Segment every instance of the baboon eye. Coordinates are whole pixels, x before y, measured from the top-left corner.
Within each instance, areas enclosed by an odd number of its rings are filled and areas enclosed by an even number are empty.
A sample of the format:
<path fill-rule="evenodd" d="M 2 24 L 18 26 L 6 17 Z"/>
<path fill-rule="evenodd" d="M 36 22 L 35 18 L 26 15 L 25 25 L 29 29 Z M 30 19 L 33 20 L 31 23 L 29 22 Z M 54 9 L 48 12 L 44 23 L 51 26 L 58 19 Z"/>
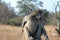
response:
<path fill-rule="evenodd" d="M 38 15 L 42 15 L 42 12 L 39 11 L 37 14 Z"/>
<path fill-rule="evenodd" d="M 42 11 L 38 11 L 38 13 L 42 13 Z"/>

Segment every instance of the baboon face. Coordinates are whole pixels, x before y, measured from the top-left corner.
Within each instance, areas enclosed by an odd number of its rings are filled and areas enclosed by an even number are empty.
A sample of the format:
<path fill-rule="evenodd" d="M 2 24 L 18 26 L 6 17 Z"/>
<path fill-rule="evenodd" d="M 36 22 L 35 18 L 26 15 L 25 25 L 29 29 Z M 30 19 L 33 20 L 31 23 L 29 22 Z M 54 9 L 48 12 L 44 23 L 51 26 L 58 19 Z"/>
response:
<path fill-rule="evenodd" d="M 35 16 L 36 16 L 37 19 L 41 19 L 43 15 L 43 12 L 42 11 L 38 11 Z"/>

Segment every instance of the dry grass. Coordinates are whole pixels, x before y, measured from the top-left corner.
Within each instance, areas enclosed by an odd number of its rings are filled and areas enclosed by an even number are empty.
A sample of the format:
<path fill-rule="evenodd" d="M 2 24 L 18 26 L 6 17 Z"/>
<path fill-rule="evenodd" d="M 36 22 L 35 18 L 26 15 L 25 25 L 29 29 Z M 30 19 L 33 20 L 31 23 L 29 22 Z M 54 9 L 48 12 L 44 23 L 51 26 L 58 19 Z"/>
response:
<path fill-rule="evenodd" d="M 12 26 L 8 25 L 0 25 L 0 40 L 23 40 L 23 36 L 21 34 L 21 27 Z M 57 26 L 50 25 L 46 25 L 46 30 L 48 34 L 50 40 L 60 40 L 60 38 L 56 31 L 55 32 L 55 27 Z M 43 39 L 44 40 L 44 36 L 43 37 L 42 35 Z"/>
<path fill-rule="evenodd" d="M 60 40 L 60 37 L 55 30 L 56 26 L 52 25 L 46 25 L 45 29 L 46 29 L 48 35 L 50 40 Z"/>
<path fill-rule="evenodd" d="M 13 27 L 9 25 L 0 25 L 0 40 L 20 40 L 20 33 L 21 29 L 22 28 L 18 27 L 13 26 Z"/>

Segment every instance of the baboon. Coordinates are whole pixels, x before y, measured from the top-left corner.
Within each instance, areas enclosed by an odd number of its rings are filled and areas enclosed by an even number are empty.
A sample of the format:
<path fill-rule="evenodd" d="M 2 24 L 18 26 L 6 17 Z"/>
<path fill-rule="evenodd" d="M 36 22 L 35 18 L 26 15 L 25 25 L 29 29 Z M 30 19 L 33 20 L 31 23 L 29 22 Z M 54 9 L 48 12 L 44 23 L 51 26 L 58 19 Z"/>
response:
<path fill-rule="evenodd" d="M 25 39 L 28 40 L 41 40 L 41 35 L 44 34 L 45 38 L 45 40 L 49 40 L 48 36 L 44 27 L 44 16 L 42 11 L 40 10 L 36 11 L 34 11 L 34 12 L 30 14 L 25 16 L 23 19 L 22 25 L 24 34 L 25 34 Z"/>

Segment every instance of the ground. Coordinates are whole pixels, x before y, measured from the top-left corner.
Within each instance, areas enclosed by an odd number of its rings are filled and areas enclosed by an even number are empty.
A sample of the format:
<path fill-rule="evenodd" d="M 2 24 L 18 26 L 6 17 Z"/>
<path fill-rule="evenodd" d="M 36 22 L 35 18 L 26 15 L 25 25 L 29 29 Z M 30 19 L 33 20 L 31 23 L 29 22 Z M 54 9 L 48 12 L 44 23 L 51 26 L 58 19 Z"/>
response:
<path fill-rule="evenodd" d="M 0 40 L 24 40 L 22 33 L 21 34 L 22 29 L 23 28 L 19 27 L 8 25 L 0 25 Z M 49 37 L 50 40 L 60 40 L 60 37 L 55 30 L 56 26 L 52 25 L 46 25 L 45 28 Z M 42 36 L 42 40 L 44 40 L 44 36 Z"/>

